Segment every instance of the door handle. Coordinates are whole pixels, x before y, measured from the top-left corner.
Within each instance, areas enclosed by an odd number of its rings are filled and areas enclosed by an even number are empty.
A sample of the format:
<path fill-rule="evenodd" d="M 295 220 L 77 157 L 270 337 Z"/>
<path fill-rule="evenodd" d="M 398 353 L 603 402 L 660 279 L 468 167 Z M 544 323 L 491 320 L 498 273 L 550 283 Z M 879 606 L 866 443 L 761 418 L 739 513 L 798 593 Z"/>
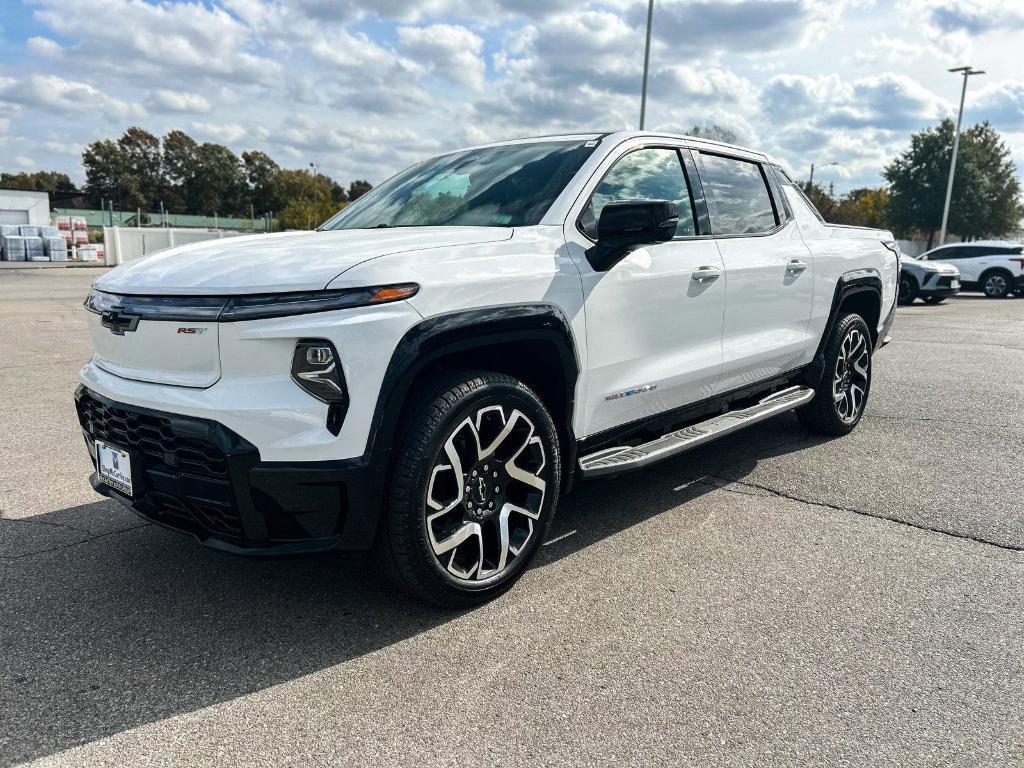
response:
<path fill-rule="evenodd" d="M 720 277 L 722 273 L 719 268 L 712 266 L 700 266 L 692 274 L 692 279 L 700 283 L 704 283 L 713 281 Z"/>
<path fill-rule="evenodd" d="M 787 273 L 794 274 L 798 274 L 806 270 L 809 265 L 805 262 L 795 259 L 789 262 L 786 268 Z"/>

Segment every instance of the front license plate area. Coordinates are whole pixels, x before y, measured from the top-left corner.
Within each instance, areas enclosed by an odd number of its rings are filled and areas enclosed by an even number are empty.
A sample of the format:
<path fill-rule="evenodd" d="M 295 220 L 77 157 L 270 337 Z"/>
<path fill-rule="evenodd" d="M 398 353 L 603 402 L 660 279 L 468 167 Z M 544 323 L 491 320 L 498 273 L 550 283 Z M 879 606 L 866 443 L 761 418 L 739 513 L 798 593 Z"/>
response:
<path fill-rule="evenodd" d="M 130 497 L 133 496 L 132 472 L 130 455 L 128 451 L 98 440 L 95 442 L 98 474 L 101 481 L 113 488 Z"/>
<path fill-rule="evenodd" d="M 951 288 L 956 289 L 960 288 L 960 281 L 955 279 L 951 281 Z"/>

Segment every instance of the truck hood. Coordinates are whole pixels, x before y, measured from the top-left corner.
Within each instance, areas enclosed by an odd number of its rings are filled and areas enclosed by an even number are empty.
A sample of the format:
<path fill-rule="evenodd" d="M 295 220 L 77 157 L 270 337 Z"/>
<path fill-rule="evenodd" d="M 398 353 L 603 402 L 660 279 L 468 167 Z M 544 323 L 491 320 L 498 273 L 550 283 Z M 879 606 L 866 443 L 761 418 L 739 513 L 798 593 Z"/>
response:
<path fill-rule="evenodd" d="M 293 232 L 223 238 L 167 249 L 120 266 L 98 279 L 94 285 L 101 290 L 115 293 L 145 295 L 216 295 L 265 293 L 324 289 L 334 278 L 357 264 L 389 254 L 509 240 L 514 232 L 509 228 L 477 227 L 405 227 L 388 229 Z"/>

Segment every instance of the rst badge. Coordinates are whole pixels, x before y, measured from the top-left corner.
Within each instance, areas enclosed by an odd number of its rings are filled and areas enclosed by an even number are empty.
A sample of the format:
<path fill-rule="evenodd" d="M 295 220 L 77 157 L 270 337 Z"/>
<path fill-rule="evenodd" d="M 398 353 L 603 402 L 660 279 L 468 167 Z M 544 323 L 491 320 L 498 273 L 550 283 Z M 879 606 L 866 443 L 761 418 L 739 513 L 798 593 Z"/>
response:
<path fill-rule="evenodd" d="M 207 331 L 207 327 L 177 327 L 177 334 L 198 335 L 202 335 Z"/>

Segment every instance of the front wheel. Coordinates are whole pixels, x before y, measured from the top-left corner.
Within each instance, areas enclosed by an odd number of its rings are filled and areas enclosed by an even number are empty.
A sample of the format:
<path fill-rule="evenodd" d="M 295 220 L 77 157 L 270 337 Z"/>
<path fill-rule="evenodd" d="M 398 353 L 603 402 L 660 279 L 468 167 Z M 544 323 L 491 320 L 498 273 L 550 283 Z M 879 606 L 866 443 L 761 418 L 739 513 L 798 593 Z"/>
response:
<path fill-rule="evenodd" d="M 805 427 L 815 432 L 832 435 L 843 435 L 852 431 L 862 417 L 870 391 L 872 342 L 868 326 L 858 314 L 847 314 L 840 317 L 833 329 L 824 350 L 825 368 L 822 378 L 815 390 L 815 398 L 796 412 Z"/>
<path fill-rule="evenodd" d="M 558 439 L 552 419 L 539 397 L 521 382 L 509 376 L 490 372 L 462 372 L 429 381 L 410 410 L 410 423 L 398 445 L 383 524 L 378 541 L 378 555 L 388 576 L 400 587 L 425 600 L 448 607 L 468 607 L 489 600 L 512 587 L 536 552 L 556 509 L 561 481 Z"/>

